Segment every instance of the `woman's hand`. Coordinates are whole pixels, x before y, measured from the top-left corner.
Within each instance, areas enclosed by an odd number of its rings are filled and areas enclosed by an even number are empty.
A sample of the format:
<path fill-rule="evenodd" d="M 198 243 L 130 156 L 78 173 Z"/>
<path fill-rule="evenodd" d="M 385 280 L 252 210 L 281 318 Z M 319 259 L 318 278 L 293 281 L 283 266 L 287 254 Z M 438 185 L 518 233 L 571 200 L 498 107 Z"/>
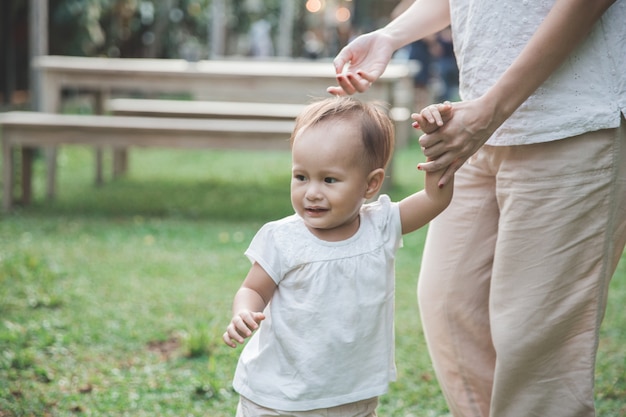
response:
<path fill-rule="evenodd" d="M 360 92 L 365 92 L 373 82 L 377 80 L 382 74 L 390 61 L 395 47 L 391 39 L 380 30 L 359 36 L 342 49 L 333 62 L 336 73 L 336 79 L 339 85 L 328 87 L 327 92 L 336 95 L 350 95 Z"/>
<path fill-rule="evenodd" d="M 453 103 L 452 117 L 436 130 L 430 133 L 422 135 L 419 140 L 422 150 L 428 161 L 418 165 L 419 169 L 429 172 L 434 172 L 446 169 L 439 182 L 439 186 L 443 186 L 452 180 L 454 174 L 489 138 L 493 133 L 504 121 L 506 117 L 498 115 L 496 108 L 480 98 L 475 100 Z M 423 114 L 414 114 L 413 117 L 418 124 L 422 124 L 426 122 Z"/>

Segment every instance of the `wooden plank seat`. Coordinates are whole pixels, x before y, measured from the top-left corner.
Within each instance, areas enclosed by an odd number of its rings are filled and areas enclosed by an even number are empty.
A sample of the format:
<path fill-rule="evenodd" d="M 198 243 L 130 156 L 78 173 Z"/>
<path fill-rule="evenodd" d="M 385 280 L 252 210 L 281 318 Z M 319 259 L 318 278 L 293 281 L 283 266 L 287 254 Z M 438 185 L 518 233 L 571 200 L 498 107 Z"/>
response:
<path fill-rule="evenodd" d="M 258 102 L 240 102 L 155 99 L 133 98 L 116 98 L 108 100 L 106 107 L 106 111 L 113 115 L 126 116 L 169 117 L 197 118 L 254 119 L 294 120 L 306 106 L 306 104 L 298 104 Z M 411 112 L 407 107 L 395 107 L 389 110 L 390 116 L 396 125 L 396 139 L 400 147 L 406 145 L 408 133 L 404 129 L 410 125 L 409 120 Z"/>
<path fill-rule="evenodd" d="M 63 114 L 15 111 L 0 114 L 0 125 L 3 148 L 3 210 L 10 210 L 14 202 L 15 163 L 12 150 L 19 147 L 55 147 L 61 145 L 92 145 L 98 147 L 110 147 L 114 149 L 123 149 L 130 146 L 147 147 L 239 149 L 256 149 L 260 150 L 273 149 L 289 150 L 289 138 L 294 125 L 293 120 L 245 120 L 220 119 L 166 118 L 104 115 L 71 115 Z M 31 197 L 31 172 L 27 172 L 22 175 L 22 198 L 27 204 Z M 26 160 L 23 165 L 28 171 L 32 170 L 32 163 Z M 48 190 L 48 194 L 54 195 L 54 190 Z"/>
<path fill-rule="evenodd" d="M 183 100 L 128 98 L 115 98 L 107 101 L 105 110 L 114 115 L 127 116 L 168 117 L 201 118 L 249 119 L 294 120 L 306 106 L 305 104 L 272 103 L 262 102 L 239 102 L 217 101 Z"/>

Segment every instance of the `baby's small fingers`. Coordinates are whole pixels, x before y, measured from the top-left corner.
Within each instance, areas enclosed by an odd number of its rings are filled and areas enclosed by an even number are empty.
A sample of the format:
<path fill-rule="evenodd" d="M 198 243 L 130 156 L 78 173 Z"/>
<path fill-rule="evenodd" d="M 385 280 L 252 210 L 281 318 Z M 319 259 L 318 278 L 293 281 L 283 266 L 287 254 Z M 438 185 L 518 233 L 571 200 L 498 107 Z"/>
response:
<path fill-rule="evenodd" d="M 255 331 L 259 328 L 259 324 L 265 317 L 262 313 L 256 312 L 252 312 L 249 314 L 241 317 L 243 322 L 247 328 L 251 331 Z"/>
<path fill-rule="evenodd" d="M 438 105 L 438 111 L 443 115 L 447 115 L 451 113 L 453 109 L 453 105 L 448 101 L 445 102 Z"/>
<path fill-rule="evenodd" d="M 424 109 L 427 116 L 427 120 L 431 123 L 435 123 L 439 126 L 443 126 L 443 120 L 441 112 L 447 108 L 442 104 L 434 104 Z"/>
<path fill-rule="evenodd" d="M 234 316 L 231 322 L 228 326 L 227 331 L 231 338 L 240 343 L 243 343 L 244 339 L 250 336 L 252 332 L 247 324 L 245 320 L 244 315 L 238 315 Z"/>
<path fill-rule="evenodd" d="M 239 336 L 240 335 L 242 338 L 246 338 L 251 336 L 253 329 L 245 322 L 241 321 L 235 325 L 235 330 Z"/>
<path fill-rule="evenodd" d="M 421 127 L 420 126 L 424 125 L 426 120 L 425 119 L 421 114 L 417 113 L 413 113 L 411 116 L 411 117 L 414 121 L 412 125 L 414 128 L 418 129 Z"/>
<path fill-rule="evenodd" d="M 444 123 L 441 115 L 439 112 L 435 112 L 437 113 L 434 113 L 434 117 L 435 121 L 438 126 L 443 126 Z"/>
<path fill-rule="evenodd" d="M 436 120 L 434 115 L 436 111 L 437 110 L 434 110 L 432 106 L 428 106 L 421 111 L 420 114 L 427 122 L 432 123 L 430 124 L 435 123 Z"/>
<path fill-rule="evenodd" d="M 222 336 L 224 343 L 233 348 L 236 347 L 236 341 L 242 344 L 243 340 L 238 334 L 234 338 L 229 331 L 226 331 Z"/>
<path fill-rule="evenodd" d="M 265 320 L 265 316 L 264 313 L 260 312 L 258 312 L 253 314 L 253 317 L 256 323 L 258 324 L 262 321 Z"/>

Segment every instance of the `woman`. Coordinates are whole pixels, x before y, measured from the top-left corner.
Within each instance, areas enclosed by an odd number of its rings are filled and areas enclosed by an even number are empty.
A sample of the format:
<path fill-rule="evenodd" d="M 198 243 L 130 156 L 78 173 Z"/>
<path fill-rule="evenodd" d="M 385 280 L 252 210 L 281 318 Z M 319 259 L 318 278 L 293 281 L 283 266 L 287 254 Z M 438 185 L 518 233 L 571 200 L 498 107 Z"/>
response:
<path fill-rule="evenodd" d="M 380 76 L 396 49 L 451 25 L 459 70 L 461 102 L 453 104 L 453 117 L 442 128 L 419 139 L 427 161 L 420 168 L 430 172 L 446 169 L 440 184 L 446 184 L 456 171 L 454 198 L 448 209 L 430 224 L 417 293 L 425 333 L 437 377 L 454 416 L 564 416 L 594 416 L 593 384 L 599 327 L 605 310 L 608 285 L 626 242 L 626 29 L 626 1 L 553 0 L 549 1 L 453 0 L 418 0 L 403 14 L 383 28 L 355 39 L 335 57 L 338 84 L 327 91 L 339 95 L 363 92 Z"/>

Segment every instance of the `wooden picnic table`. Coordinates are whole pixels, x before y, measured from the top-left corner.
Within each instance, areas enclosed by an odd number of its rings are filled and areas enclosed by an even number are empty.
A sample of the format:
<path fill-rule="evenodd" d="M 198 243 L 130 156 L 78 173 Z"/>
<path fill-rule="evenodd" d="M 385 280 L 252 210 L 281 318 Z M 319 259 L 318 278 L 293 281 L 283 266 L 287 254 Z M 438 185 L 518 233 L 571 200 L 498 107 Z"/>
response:
<path fill-rule="evenodd" d="M 335 73 L 331 61 L 289 60 L 206 60 L 193 62 L 177 59 L 103 58 L 59 56 L 42 56 L 36 58 L 33 64 L 40 72 L 42 80 L 43 110 L 49 112 L 59 112 L 63 89 L 76 89 L 105 95 L 115 92 L 172 93 L 189 93 L 198 99 L 223 101 L 264 101 L 278 103 L 306 104 L 313 98 L 327 96 L 326 87 L 335 84 Z M 412 72 L 411 67 L 403 63 L 391 63 L 378 82 L 374 83 L 368 92 L 360 95 L 367 99 L 383 100 L 393 107 L 399 104 L 397 90 L 410 85 Z"/>

